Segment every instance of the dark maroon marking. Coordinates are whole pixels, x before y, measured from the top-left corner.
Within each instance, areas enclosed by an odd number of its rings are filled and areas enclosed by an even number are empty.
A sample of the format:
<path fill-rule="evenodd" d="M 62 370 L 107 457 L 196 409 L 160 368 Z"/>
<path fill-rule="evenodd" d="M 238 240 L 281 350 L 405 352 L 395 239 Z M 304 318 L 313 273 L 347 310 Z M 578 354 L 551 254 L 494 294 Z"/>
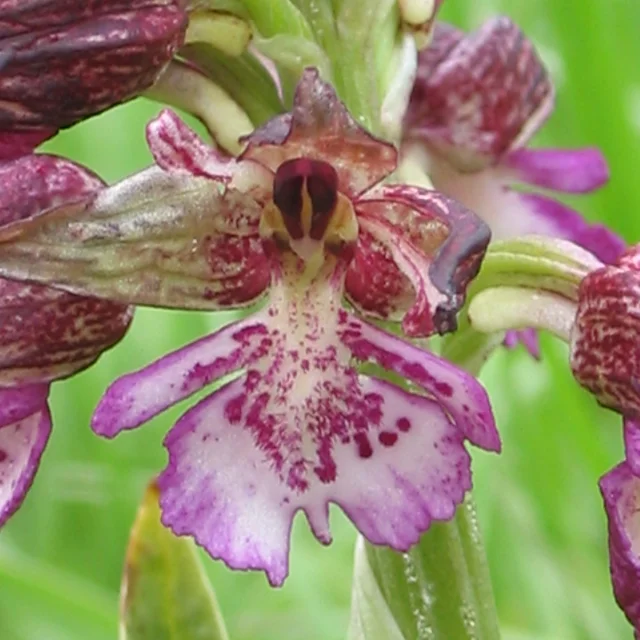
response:
<path fill-rule="evenodd" d="M 0 450 L 0 463 L 4 462 L 8 457 L 8 455 L 4 450 Z"/>
<path fill-rule="evenodd" d="M 453 390 L 450 384 L 443 382 L 436 382 L 435 387 L 436 392 L 441 395 L 450 398 L 453 394 Z"/>
<path fill-rule="evenodd" d="M 281 166 L 276 174 L 273 187 L 273 196 L 274 202 L 283 215 L 283 220 L 289 234 L 292 239 L 301 239 L 304 234 L 301 219 L 302 206 L 303 202 L 302 197 L 302 190 L 304 179 L 302 176 L 281 177 L 280 172 Z"/>
<path fill-rule="evenodd" d="M 322 167 L 322 172 L 307 177 L 307 189 L 311 200 L 313 212 L 311 222 L 310 237 L 315 240 L 321 240 L 328 225 L 331 215 L 335 209 L 337 202 L 337 175 L 334 169 L 330 165 L 323 163 L 319 163 Z"/>
<path fill-rule="evenodd" d="M 388 432 L 384 431 L 379 433 L 378 437 L 379 443 L 386 447 L 390 447 L 394 445 L 398 439 L 398 434 L 393 432 Z"/>
<path fill-rule="evenodd" d="M 310 237 L 316 240 L 322 239 L 337 202 L 338 182 L 337 174 L 334 168 L 326 162 L 304 158 L 295 158 L 285 162 L 277 169 L 273 186 L 273 198 L 274 202 L 283 215 L 283 221 L 292 239 L 300 239 L 303 235 L 301 219 L 302 205 L 302 191 L 305 180 L 312 207 L 312 213 Z"/>
<path fill-rule="evenodd" d="M 358 451 L 358 455 L 362 458 L 366 459 L 371 457 L 373 453 L 373 450 L 366 434 L 362 433 L 358 433 L 354 435 L 354 440 L 356 444 Z"/>
<path fill-rule="evenodd" d="M 411 423 L 408 418 L 402 417 L 404 418 L 400 418 L 396 421 L 396 425 L 398 429 L 402 432 L 408 432 L 411 428 Z"/>

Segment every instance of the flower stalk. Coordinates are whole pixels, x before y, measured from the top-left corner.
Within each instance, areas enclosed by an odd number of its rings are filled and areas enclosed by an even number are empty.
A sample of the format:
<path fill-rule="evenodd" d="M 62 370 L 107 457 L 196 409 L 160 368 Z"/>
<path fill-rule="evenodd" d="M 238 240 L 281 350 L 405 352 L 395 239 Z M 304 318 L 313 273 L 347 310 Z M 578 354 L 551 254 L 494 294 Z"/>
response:
<path fill-rule="evenodd" d="M 349 640 L 370 640 L 384 637 L 405 640 L 433 638 L 455 638 L 459 640 L 494 640 L 499 638 L 499 629 L 489 572 L 473 500 L 469 494 L 451 521 L 434 525 L 410 551 L 401 554 L 384 547 L 374 546 L 361 539 L 357 543 Z M 387 607 L 383 615 L 378 611 L 373 619 L 369 607 Z"/>

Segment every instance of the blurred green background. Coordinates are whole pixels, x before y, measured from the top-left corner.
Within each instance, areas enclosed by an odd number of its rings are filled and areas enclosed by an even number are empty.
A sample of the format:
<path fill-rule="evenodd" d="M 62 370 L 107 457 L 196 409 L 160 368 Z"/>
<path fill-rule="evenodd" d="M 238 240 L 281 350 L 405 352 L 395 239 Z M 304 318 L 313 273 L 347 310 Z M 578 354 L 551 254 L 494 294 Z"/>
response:
<path fill-rule="evenodd" d="M 487 548 L 500 617 L 506 639 L 605 640 L 631 637 L 631 630 L 613 601 L 608 573 L 605 520 L 596 480 L 622 457 L 620 421 L 579 390 L 569 374 L 565 347 L 545 338 L 543 364 L 535 363 L 521 351 L 496 354 L 482 374 L 495 408 L 504 443 L 501 457 L 474 452 L 475 493 Z M 52 397 L 55 430 L 33 488 L 23 508 L 0 534 L 0 636 L 1 640 L 114 640 L 117 636 L 118 587 L 128 533 L 145 484 L 166 463 L 161 438 L 184 407 L 169 412 L 144 428 L 107 442 L 92 435 L 87 424 L 100 395 L 115 376 L 140 367 L 229 320 L 229 316 L 140 310 L 126 340 L 93 368 L 70 381 L 54 385 Z M 470 29 L 489 16 L 504 12 L 520 23 L 538 46 L 558 89 L 557 108 L 535 144 L 562 146 L 598 145 L 610 160 L 612 183 L 594 196 L 569 200 L 591 219 L 605 221 L 632 243 L 640 238 L 640 192 L 637 169 L 640 146 L 640 3 L 636 0 L 502 0 L 447 0 L 441 18 Z M 335 543 L 327 549 L 314 542 L 300 520 L 294 530 L 290 577 L 282 590 L 271 590 L 262 575 L 234 573 L 205 557 L 233 640 L 343 639 L 348 617 L 354 529 L 336 509 L 332 515 Z M 160 107 L 141 99 L 63 133 L 48 149 L 85 163 L 108 180 L 115 180 L 149 163 L 142 126 Z"/>

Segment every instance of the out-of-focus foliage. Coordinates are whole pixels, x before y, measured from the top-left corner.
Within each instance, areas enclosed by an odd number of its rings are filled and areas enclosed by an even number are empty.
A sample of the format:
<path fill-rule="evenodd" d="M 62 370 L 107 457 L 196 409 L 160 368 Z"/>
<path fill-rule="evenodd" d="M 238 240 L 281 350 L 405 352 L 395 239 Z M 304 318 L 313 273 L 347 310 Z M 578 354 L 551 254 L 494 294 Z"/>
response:
<path fill-rule="evenodd" d="M 229 640 L 209 580 L 203 570 L 192 540 L 175 536 L 161 524 L 161 514 L 158 502 L 159 492 L 156 482 L 152 482 L 146 490 L 133 527 L 126 556 L 120 598 L 120 627 L 119 640 Z"/>
<path fill-rule="evenodd" d="M 543 340 L 544 364 L 535 363 L 522 352 L 496 354 L 482 374 L 493 400 L 504 443 L 502 456 L 475 455 L 475 495 L 488 553 L 505 640 L 597 640 L 629 637 L 631 632 L 613 600 L 608 576 L 604 514 L 595 481 L 622 456 L 620 421 L 602 409 L 572 382 L 565 349 L 550 338 Z M 117 636 L 118 591 L 128 535 L 145 485 L 167 460 L 160 440 L 180 411 L 172 410 L 144 428 L 107 442 L 92 435 L 87 423 L 101 393 L 116 375 L 138 368 L 231 319 L 227 316 L 141 310 L 125 342 L 102 358 L 98 365 L 68 382 L 54 385 L 53 401 L 56 429 L 33 488 L 23 508 L 0 534 L 0 637 L 4 640 L 114 640 Z M 516 3 L 505 0 L 446 0 L 441 17 L 467 29 L 502 11 L 518 21 L 538 46 L 558 87 L 557 109 L 535 144 L 565 146 L 598 145 L 610 160 L 612 183 L 595 196 L 572 202 L 592 220 L 603 220 L 632 242 L 640 241 L 640 186 L 636 175 L 640 148 L 640 4 L 635 0 L 531 0 Z M 344 639 L 348 620 L 354 531 L 342 515 L 333 513 L 334 544 L 326 549 L 318 545 L 302 525 L 294 528 L 291 576 L 282 590 L 272 590 L 262 575 L 234 573 L 205 558 L 204 563 L 214 583 L 231 637 L 238 640 Z M 143 125 L 160 107 L 141 99 L 67 131 L 47 148 L 89 165 L 107 180 L 114 180 L 146 164 L 151 159 L 145 149 Z"/>

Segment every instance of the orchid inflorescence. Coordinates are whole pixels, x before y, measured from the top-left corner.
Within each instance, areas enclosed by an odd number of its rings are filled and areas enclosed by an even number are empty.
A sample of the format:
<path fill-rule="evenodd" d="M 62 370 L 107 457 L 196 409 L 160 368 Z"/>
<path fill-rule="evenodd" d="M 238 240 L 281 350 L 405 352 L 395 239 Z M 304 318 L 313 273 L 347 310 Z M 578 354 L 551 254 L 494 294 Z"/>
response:
<path fill-rule="evenodd" d="M 533 45 L 509 18 L 494 18 L 470 34 L 435 19 L 440 3 L 397 2 L 393 55 L 369 69 L 343 62 L 358 59 L 356 23 L 369 14 L 343 13 L 343 35 L 330 43 L 320 30 L 308 35 L 304 8 L 297 9 L 299 33 L 283 32 L 277 51 L 269 39 L 279 34 L 252 1 L 237 15 L 217 11 L 215 2 L 152 0 L 85 2 L 45 0 L 24 3 L 0 2 L 0 44 L 6 57 L 0 70 L 0 406 L 0 527 L 17 510 L 32 482 L 52 427 L 47 401 L 50 385 L 87 367 L 125 335 L 136 306 L 212 311 L 238 309 L 239 320 L 113 382 L 101 399 L 90 426 L 108 439 L 138 426 L 205 387 L 213 389 L 180 417 L 164 440 L 169 460 L 157 481 L 163 523 L 179 535 L 192 536 L 211 556 L 236 569 L 262 569 L 274 586 L 287 577 L 291 520 L 302 510 L 319 542 L 330 543 L 328 504 L 338 504 L 369 543 L 406 552 L 436 521 L 450 521 L 472 486 L 467 442 L 496 454 L 502 448 L 487 394 L 475 376 L 492 350 L 521 342 L 539 359 L 538 330 L 550 330 L 570 344 L 570 366 L 577 381 L 623 418 L 626 460 L 602 478 L 615 596 L 635 629 L 640 630 L 640 540 L 636 503 L 640 498 L 640 384 L 638 376 L 640 273 L 638 252 L 605 227 L 593 224 L 537 189 L 588 194 L 608 181 L 608 168 L 598 149 L 530 149 L 526 145 L 554 108 L 554 88 Z M 71 160 L 35 151 L 35 147 L 64 128 L 143 93 L 193 113 L 212 134 L 207 143 L 167 107 L 145 127 L 153 165 L 112 185 Z M 236 39 L 207 41 L 220 21 L 236 30 Z M 303 40 L 308 46 L 293 65 L 293 53 Z M 379 16 L 366 25 L 383 28 Z"/>

